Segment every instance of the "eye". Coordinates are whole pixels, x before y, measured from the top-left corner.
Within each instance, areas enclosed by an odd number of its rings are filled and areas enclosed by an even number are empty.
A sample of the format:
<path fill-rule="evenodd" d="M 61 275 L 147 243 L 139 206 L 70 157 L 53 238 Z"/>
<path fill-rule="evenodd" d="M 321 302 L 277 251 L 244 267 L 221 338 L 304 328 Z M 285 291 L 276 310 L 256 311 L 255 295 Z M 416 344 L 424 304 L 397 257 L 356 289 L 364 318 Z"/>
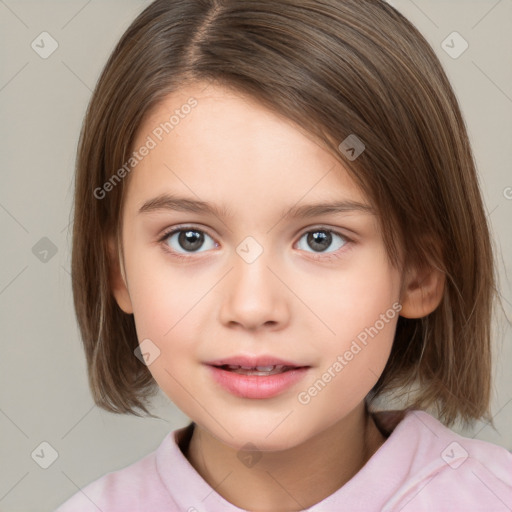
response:
<path fill-rule="evenodd" d="M 205 240 L 208 239 L 214 243 L 207 244 L 205 250 L 213 248 L 218 245 L 208 234 L 201 230 L 190 226 L 184 226 L 186 227 L 176 228 L 164 234 L 160 240 L 166 249 L 178 256 L 182 254 L 204 252 L 199 250 L 205 246 Z"/>
<path fill-rule="evenodd" d="M 333 254 L 338 250 L 344 247 L 350 240 L 337 232 L 327 228 L 316 228 L 318 229 L 310 230 L 302 235 L 299 241 L 299 249 L 306 250 L 306 252 L 311 252 L 304 248 L 306 244 L 313 249 L 313 253 L 321 254 L 327 252 L 328 254 L 327 258 L 336 257 L 339 255 Z M 333 245 L 334 241 L 334 251 L 325 251 Z M 305 240 L 305 243 L 300 246 L 301 240 Z"/>
<path fill-rule="evenodd" d="M 159 242 L 163 244 L 166 251 L 177 257 L 187 257 L 187 254 L 193 254 L 206 251 L 213 248 L 218 247 L 219 244 L 203 230 L 190 226 L 181 226 L 168 231 L 160 238 Z M 350 239 L 333 230 L 328 228 L 321 227 L 316 229 L 310 230 L 302 235 L 298 243 L 299 249 L 304 250 L 313 254 L 314 259 L 325 259 L 340 258 L 339 250 L 349 243 Z M 305 240 L 305 244 L 313 250 L 309 252 L 300 241 Z M 329 247 L 334 247 L 332 251 L 328 251 Z M 206 243 L 209 239 L 210 243 Z"/>

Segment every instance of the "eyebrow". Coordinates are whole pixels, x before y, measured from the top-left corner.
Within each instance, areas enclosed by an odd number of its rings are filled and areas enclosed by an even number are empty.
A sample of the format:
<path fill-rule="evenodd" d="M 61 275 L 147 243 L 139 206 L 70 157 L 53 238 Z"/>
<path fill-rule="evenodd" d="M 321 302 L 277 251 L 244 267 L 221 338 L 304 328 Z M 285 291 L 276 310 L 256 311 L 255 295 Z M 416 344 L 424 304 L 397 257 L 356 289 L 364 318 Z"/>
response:
<path fill-rule="evenodd" d="M 225 206 L 218 206 L 204 201 L 167 194 L 162 194 L 147 201 L 139 208 L 139 213 L 144 213 L 168 210 L 212 215 L 222 218 L 226 218 L 233 217 L 233 213 Z M 280 217 L 285 219 L 294 218 L 305 218 L 337 213 L 345 213 L 360 212 L 375 215 L 375 209 L 369 205 L 354 201 L 348 200 L 338 200 L 340 201 L 326 202 L 288 207 L 281 212 Z"/>

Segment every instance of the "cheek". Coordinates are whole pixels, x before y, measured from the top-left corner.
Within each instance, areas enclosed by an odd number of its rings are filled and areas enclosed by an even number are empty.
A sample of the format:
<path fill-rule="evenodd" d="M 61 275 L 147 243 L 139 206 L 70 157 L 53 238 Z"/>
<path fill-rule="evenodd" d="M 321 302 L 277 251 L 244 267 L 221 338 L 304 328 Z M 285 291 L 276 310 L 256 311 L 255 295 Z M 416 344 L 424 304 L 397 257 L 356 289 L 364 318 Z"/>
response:
<path fill-rule="evenodd" d="M 356 332 L 355 336 L 337 336 L 335 344 L 325 345 L 324 358 L 322 364 L 311 378 L 300 390 L 297 399 L 300 408 L 313 416 L 317 415 L 322 417 L 322 421 L 331 424 L 350 411 L 362 402 L 376 383 L 387 363 L 391 349 L 398 316 L 394 309 L 390 308 L 386 316 L 389 323 L 379 320 L 362 329 L 352 327 L 347 331 Z"/>
<path fill-rule="evenodd" d="M 182 328 L 184 320 L 188 320 L 195 315 L 194 307 L 209 288 L 208 283 L 198 280 L 194 273 L 192 267 L 181 267 L 167 257 L 163 250 L 153 248 L 145 250 L 137 250 L 131 253 L 131 261 L 127 261 L 129 279 L 129 291 L 133 306 L 135 321 L 139 338 L 145 337 L 163 340 L 172 336 Z"/>
<path fill-rule="evenodd" d="M 137 335 L 139 342 L 148 339 L 155 345 L 158 355 L 151 363 L 148 368 L 158 384 L 177 406 L 186 410 L 191 398 L 184 392 L 184 388 L 190 389 L 190 365 L 199 352 L 198 345 L 201 339 L 200 331 L 202 326 L 201 315 L 205 315 L 203 308 L 209 298 L 205 296 L 215 283 L 214 276 L 210 276 L 212 282 L 207 282 L 208 275 L 199 280 L 192 266 L 187 268 L 168 263 L 157 251 L 140 251 L 131 253 L 131 260 L 126 261 L 129 280 L 130 295 L 132 302 Z"/>
<path fill-rule="evenodd" d="M 398 302 L 400 277 L 399 271 L 389 265 L 383 248 L 376 246 L 359 252 L 357 258 L 350 262 L 350 272 L 340 272 L 338 278 L 325 279 L 320 291 L 310 295 L 309 306 L 316 311 L 328 327 L 319 325 L 324 333 L 321 337 L 323 349 L 322 366 L 314 377 L 322 381 L 317 384 L 320 389 L 324 382 L 331 392 L 323 393 L 323 399 L 328 400 L 327 395 L 334 397 L 338 393 L 355 401 L 363 399 L 377 381 L 387 362 L 391 349 L 401 306 Z"/>
<path fill-rule="evenodd" d="M 364 340 L 368 328 L 381 339 L 392 339 L 394 331 L 393 321 L 396 324 L 400 307 L 397 303 L 399 298 L 400 273 L 388 263 L 384 248 L 379 244 L 367 244 L 364 249 L 357 249 L 345 266 L 341 266 L 339 271 L 332 272 L 327 276 L 319 274 L 307 281 L 307 287 L 300 291 L 307 300 L 308 305 L 326 324 L 320 328 L 325 334 L 324 338 L 329 339 L 329 330 L 334 344 L 339 348 L 358 336 Z M 377 334 L 372 327 L 377 327 Z"/>

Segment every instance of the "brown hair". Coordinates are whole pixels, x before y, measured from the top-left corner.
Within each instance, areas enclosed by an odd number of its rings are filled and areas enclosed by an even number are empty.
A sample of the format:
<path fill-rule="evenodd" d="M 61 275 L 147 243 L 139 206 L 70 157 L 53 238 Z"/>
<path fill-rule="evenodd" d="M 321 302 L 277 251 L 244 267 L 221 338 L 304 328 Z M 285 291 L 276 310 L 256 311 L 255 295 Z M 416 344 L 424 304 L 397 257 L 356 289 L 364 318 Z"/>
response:
<path fill-rule="evenodd" d="M 371 400 L 391 390 L 419 383 L 419 392 L 408 405 L 415 408 L 437 407 L 439 418 L 449 425 L 459 417 L 465 421 L 489 416 L 491 371 L 490 334 L 495 281 L 491 241 L 466 128 L 455 95 L 437 57 L 420 32 L 394 8 L 379 0 L 155 0 L 135 19 L 114 49 L 94 90 L 81 131 L 77 157 L 72 259 L 72 277 L 75 308 L 87 358 L 90 386 L 97 405 L 114 412 L 147 413 L 148 396 L 158 388 L 147 368 L 133 355 L 138 343 L 133 316 L 120 310 L 110 289 L 107 236 L 119 237 L 125 179 L 99 200 L 94 192 L 129 160 L 135 135 L 144 118 L 166 95 L 195 81 L 211 81 L 247 94 L 317 137 L 344 165 L 377 210 L 389 259 L 397 266 L 400 247 L 405 253 L 404 265 L 439 268 L 446 276 L 444 295 L 437 309 L 422 319 L 399 318 L 392 351 L 385 370 L 369 396 Z M 367 148 L 355 161 L 348 160 L 337 147 L 350 134 L 356 134 Z"/>

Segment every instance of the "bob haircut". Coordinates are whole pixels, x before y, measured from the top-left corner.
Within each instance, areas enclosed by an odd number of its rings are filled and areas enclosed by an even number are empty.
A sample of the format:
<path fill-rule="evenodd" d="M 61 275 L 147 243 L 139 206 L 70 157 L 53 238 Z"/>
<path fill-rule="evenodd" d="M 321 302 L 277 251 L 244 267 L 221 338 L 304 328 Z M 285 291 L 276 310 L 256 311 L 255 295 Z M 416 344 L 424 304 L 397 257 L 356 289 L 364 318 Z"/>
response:
<path fill-rule="evenodd" d="M 413 265 L 420 269 L 437 268 L 447 276 L 442 299 L 435 311 L 420 320 L 399 317 L 390 357 L 380 378 L 365 400 L 371 405 L 382 394 L 416 386 L 417 392 L 406 399 L 409 408 L 435 408 L 439 419 L 449 426 L 459 418 L 468 423 L 483 417 L 490 419 L 491 357 L 491 324 L 496 281 L 491 240 L 466 127 L 454 93 L 435 53 L 421 34 L 403 15 L 382 0 L 156 0 L 137 16 L 117 44 L 98 80 L 84 119 L 77 150 L 72 257 L 72 283 L 75 309 L 87 359 L 89 382 L 96 405 L 115 413 L 149 414 L 149 397 L 158 389 L 147 367 L 133 354 L 138 345 L 134 318 L 120 310 L 111 290 L 113 261 L 108 249 L 108 239 L 120 241 L 123 192 L 129 178 L 121 180 L 106 193 L 97 193 L 130 158 L 134 139 L 143 120 L 168 94 L 191 83 L 211 82 L 248 95 L 276 113 L 284 116 L 313 136 L 344 165 L 377 212 L 389 261 L 399 266 L 399 249 L 404 249 L 403 270 Z M 357 134 L 367 148 L 356 160 L 349 160 L 337 147 L 349 134 Z"/>

